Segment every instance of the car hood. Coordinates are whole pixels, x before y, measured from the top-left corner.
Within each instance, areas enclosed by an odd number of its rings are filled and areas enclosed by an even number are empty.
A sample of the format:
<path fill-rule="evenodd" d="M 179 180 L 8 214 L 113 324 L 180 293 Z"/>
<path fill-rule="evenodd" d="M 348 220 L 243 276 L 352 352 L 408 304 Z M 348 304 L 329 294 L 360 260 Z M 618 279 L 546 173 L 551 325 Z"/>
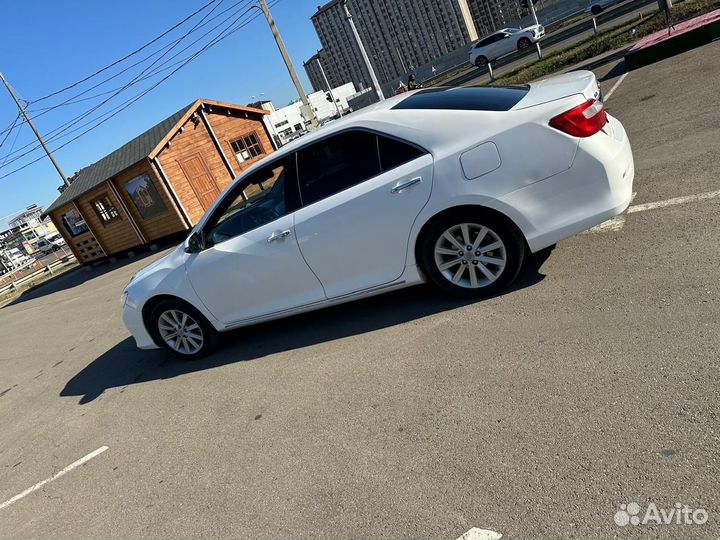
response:
<path fill-rule="evenodd" d="M 181 244 L 172 251 L 163 257 L 143 268 L 136 273 L 128 286 L 141 280 L 148 275 L 151 274 L 160 269 L 166 269 L 170 270 L 183 266 L 186 256 L 184 249 L 184 244 Z"/>

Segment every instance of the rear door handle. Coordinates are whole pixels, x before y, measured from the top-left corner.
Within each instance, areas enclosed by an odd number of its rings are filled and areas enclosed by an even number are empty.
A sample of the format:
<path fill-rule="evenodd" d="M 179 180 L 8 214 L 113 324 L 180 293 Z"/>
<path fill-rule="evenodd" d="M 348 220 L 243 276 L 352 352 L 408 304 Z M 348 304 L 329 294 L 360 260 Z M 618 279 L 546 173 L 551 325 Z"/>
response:
<path fill-rule="evenodd" d="M 273 232 L 270 236 L 267 241 L 269 243 L 286 238 L 286 237 L 290 236 L 291 232 L 289 229 L 287 230 Z"/>
<path fill-rule="evenodd" d="M 398 185 L 391 189 L 391 193 L 398 193 L 404 190 L 422 182 L 422 177 L 417 177 L 402 184 Z"/>

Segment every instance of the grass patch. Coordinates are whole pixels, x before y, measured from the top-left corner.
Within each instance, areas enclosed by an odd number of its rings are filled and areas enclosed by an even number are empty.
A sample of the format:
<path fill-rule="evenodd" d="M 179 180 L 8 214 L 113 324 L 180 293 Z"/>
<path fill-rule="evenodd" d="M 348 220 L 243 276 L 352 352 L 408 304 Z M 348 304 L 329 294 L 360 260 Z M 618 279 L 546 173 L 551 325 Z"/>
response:
<path fill-rule="evenodd" d="M 499 85 L 521 84 L 540 78 L 607 52 L 621 48 L 659 30 L 666 28 L 664 16 L 659 11 L 641 21 L 637 20 L 600 33 L 596 36 L 592 36 L 576 44 L 570 48 L 556 52 L 531 64 L 516 69 L 497 78 L 492 84 Z M 710 11 L 720 8 L 720 0 L 684 0 L 683 2 L 675 4 L 672 9 L 675 24 L 695 17 Z"/>

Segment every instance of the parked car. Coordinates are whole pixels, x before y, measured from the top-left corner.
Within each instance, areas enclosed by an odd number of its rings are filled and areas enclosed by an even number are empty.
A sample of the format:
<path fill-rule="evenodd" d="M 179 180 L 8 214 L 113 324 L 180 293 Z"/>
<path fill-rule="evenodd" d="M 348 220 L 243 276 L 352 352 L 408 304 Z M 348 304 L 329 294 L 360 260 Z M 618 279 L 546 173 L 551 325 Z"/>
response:
<path fill-rule="evenodd" d="M 473 64 L 479 67 L 483 67 L 494 60 L 518 50 L 522 50 L 527 48 L 541 39 L 545 34 L 544 26 L 537 24 L 524 29 L 514 28 L 506 28 L 483 38 L 472 46 L 470 50 L 469 61 Z"/>
<path fill-rule="evenodd" d="M 216 201 L 180 247 L 135 275 L 122 294 L 123 320 L 140 349 L 163 347 L 182 357 L 195 359 L 214 349 L 221 332 L 361 298 L 428 281 L 450 295 L 476 297 L 498 293 L 514 281 L 526 256 L 621 213 L 630 203 L 634 171 L 630 142 L 621 123 L 605 112 L 596 79 L 592 72 L 578 71 L 524 86 L 504 87 L 430 88 L 402 94 L 382 101 L 289 144 L 245 171 Z"/>
<path fill-rule="evenodd" d="M 38 239 L 36 246 L 37 246 L 37 249 L 43 253 L 48 254 L 61 249 L 66 245 L 64 238 L 58 233 L 50 235 Z"/>
<path fill-rule="evenodd" d="M 585 11 L 595 15 L 599 14 L 609 7 L 610 7 L 625 0 L 591 0 L 588 5 Z"/>

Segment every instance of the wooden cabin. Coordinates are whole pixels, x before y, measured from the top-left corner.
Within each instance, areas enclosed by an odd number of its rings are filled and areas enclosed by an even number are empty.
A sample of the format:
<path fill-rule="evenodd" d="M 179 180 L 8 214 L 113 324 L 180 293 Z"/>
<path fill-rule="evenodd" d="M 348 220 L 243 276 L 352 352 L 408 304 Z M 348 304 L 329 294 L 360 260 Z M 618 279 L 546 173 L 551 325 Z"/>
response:
<path fill-rule="evenodd" d="M 199 99 L 153 127 L 115 151 L 77 173 L 71 183 L 45 211 L 81 263 L 85 263 L 126 251 L 190 229 L 199 220 L 220 194 L 242 171 L 275 150 L 265 117 L 269 111 L 209 100 Z"/>

